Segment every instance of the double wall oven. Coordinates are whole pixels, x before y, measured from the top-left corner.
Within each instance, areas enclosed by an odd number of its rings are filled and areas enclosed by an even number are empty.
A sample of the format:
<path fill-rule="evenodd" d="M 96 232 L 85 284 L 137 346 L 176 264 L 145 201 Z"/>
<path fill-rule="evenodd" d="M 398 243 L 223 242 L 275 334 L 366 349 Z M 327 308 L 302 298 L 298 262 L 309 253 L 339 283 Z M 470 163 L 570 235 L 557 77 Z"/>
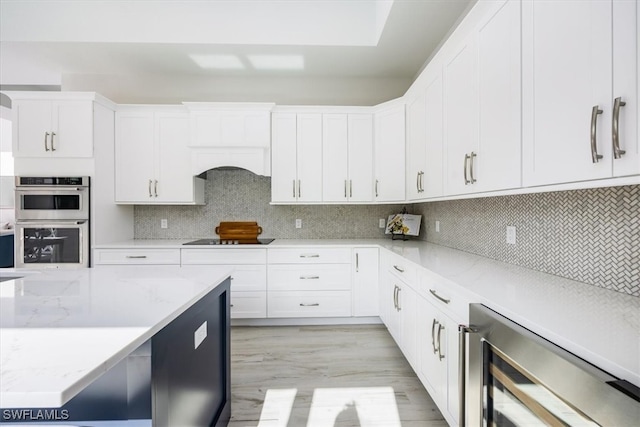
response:
<path fill-rule="evenodd" d="M 81 177 L 16 177 L 15 187 L 16 241 L 16 267 L 51 268 L 89 267 L 90 231 L 89 225 L 90 211 L 90 179 L 86 176 Z"/>

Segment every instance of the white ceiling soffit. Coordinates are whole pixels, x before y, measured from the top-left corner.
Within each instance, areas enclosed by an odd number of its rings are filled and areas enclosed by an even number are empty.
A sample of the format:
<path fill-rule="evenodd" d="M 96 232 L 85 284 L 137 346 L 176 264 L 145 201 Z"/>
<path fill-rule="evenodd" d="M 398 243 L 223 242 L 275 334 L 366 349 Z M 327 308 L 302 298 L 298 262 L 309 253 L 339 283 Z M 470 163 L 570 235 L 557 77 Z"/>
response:
<path fill-rule="evenodd" d="M 361 46 L 377 46 L 393 4 L 393 0 L 159 0 L 1 0 L 0 5 L 0 40 L 7 42 L 40 42 L 163 43 L 248 45 Z"/>

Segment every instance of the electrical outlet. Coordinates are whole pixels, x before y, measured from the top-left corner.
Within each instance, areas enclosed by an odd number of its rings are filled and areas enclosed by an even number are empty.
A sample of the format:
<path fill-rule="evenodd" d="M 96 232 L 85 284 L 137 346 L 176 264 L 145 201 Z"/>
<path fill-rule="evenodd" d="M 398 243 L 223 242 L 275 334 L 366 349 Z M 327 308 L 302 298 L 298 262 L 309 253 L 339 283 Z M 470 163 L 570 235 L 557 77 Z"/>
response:
<path fill-rule="evenodd" d="M 161 219 L 161 225 L 160 225 L 162 229 L 167 229 L 168 227 L 168 223 L 167 219 Z"/>
<path fill-rule="evenodd" d="M 435 231 L 439 233 L 440 231 L 440 221 L 435 221 Z"/>
<path fill-rule="evenodd" d="M 302 220 L 300 219 L 296 219 L 295 222 L 295 228 L 299 229 L 302 228 Z"/>
<path fill-rule="evenodd" d="M 379 228 L 380 228 L 384 229 L 386 226 L 386 222 L 384 218 L 380 218 L 379 221 Z"/>
<path fill-rule="evenodd" d="M 507 226 L 506 229 L 506 243 L 515 245 L 516 243 L 516 227 L 514 226 Z"/>

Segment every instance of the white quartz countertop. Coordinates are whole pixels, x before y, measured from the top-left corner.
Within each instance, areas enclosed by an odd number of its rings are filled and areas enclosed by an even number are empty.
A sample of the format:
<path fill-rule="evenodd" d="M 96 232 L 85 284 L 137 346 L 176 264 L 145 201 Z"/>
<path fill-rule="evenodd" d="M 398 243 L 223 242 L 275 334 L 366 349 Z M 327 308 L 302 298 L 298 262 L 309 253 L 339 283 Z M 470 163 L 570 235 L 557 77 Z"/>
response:
<path fill-rule="evenodd" d="M 5 277 L 25 274 L 23 278 L 0 282 L 0 408 L 60 407 L 105 372 L 114 366 L 218 285 L 231 274 L 227 267 L 129 266 L 101 266 L 96 268 L 73 270 L 42 270 L 38 271 L 2 270 L 0 275 Z"/>
<path fill-rule="evenodd" d="M 458 250 L 417 240 L 404 241 L 387 239 L 277 239 L 269 245 L 210 246 L 214 248 L 227 247 L 231 248 L 258 247 L 270 248 L 315 247 L 353 247 L 376 246 L 390 250 L 420 267 L 427 269 L 441 278 L 443 282 L 461 291 L 471 301 L 483 304 L 615 376 L 640 386 L 640 298 L 494 260 Z M 138 247 L 197 248 L 201 246 L 182 246 L 182 243 L 196 239 L 179 240 L 134 240 L 95 247 L 106 248 Z"/>

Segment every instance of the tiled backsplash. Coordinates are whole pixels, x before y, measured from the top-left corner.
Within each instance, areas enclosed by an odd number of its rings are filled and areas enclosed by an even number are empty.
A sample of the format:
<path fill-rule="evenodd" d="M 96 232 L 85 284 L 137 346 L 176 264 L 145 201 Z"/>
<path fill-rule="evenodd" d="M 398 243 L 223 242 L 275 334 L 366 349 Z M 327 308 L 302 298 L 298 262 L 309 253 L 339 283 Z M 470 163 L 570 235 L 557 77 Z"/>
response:
<path fill-rule="evenodd" d="M 640 186 L 618 187 L 425 203 L 406 206 L 410 213 L 424 215 L 420 238 L 432 242 L 640 297 Z M 378 219 L 400 211 L 404 205 L 346 205 L 270 206 L 270 178 L 255 175 L 245 170 L 217 169 L 208 172 L 205 188 L 206 206 L 135 206 L 135 239 L 176 239 L 212 237 L 216 225 L 222 221 L 256 220 L 263 228 L 263 237 L 298 239 L 384 238 L 384 230 L 378 228 Z M 507 225 L 517 227 L 517 245 L 507 245 L 505 239 Z M 160 229 L 160 219 L 168 219 L 168 229 Z M 295 229 L 296 218 L 302 219 L 302 229 Z M 440 233 L 435 232 L 435 220 L 440 221 Z"/>

